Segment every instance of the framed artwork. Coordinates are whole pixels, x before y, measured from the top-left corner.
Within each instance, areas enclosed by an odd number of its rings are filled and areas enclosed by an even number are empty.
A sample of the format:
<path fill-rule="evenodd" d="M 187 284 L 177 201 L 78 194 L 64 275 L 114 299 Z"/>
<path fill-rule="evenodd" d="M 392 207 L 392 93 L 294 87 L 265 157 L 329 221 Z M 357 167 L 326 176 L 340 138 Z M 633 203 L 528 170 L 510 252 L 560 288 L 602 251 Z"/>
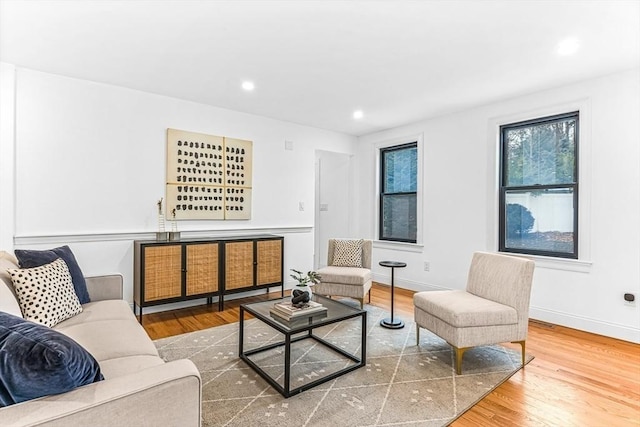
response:
<path fill-rule="evenodd" d="M 167 129 L 166 217 L 177 220 L 191 220 L 204 219 L 223 220 L 227 219 L 242 220 L 251 218 L 252 172 L 252 141 L 203 134 L 173 129 Z"/>

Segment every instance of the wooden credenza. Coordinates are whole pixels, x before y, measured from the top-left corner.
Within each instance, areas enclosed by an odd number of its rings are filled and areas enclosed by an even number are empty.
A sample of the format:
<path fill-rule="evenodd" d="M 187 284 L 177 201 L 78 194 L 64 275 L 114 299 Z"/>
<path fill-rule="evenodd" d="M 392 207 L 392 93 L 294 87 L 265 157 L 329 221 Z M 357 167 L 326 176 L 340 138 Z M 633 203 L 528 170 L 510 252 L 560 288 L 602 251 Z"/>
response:
<path fill-rule="evenodd" d="M 134 310 L 139 309 L 139 318 L 142 323 L 142 312 L 144 307 L 201 298 L 206 298 L 209 304 L 217 295 L 220 312 L 224 309 L 224 296 L 229 294 L 279 286 L 284 297 L 283 262 L 284 240 L 282 236 L 266 235 L 231 237 L 215 239 L 187 239 L 172 241 L 139 240 L 134 242 Z"/>

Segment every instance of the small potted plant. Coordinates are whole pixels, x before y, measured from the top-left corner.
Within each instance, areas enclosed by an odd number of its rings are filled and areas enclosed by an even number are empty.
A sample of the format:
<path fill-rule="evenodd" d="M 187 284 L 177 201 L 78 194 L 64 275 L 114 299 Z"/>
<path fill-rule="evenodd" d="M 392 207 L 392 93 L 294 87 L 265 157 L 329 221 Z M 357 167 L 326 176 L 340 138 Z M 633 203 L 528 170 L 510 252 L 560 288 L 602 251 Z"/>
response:
<path fill-rule="evenodd" d="M 308 271 L 305 276 L 303 272 L 293 269 L 290 270 L 297 274 L 293 274 L 289 275 L 299 283 L 295 286 L 309 286 L 320 283 L 321 276 L 317 272 L 313 271 Z"/>
<path fill-rule="evenodd" d="M 291 274 L 289 275 L 298 282 L 296 286 L 300 291 L 307 292 L 309 299 L 312 294 L 310 286 L 320 283 L 321 276 L 317 272 L 313 271 L 308 271 L 305 275 L 303 272 L 293 269 L 290 270 L 296 274 Z"/>

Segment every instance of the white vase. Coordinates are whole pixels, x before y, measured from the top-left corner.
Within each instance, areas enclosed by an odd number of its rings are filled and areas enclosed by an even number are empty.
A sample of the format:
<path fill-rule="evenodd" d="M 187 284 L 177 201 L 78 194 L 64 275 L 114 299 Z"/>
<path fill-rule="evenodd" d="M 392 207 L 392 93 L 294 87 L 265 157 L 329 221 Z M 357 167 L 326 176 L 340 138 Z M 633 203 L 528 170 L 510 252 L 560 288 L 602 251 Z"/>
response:
<path fill-rule="evenodd" d="M 301 291 L 307 292 L 309 296 L 310 301 L 312 298 L 313 293 L 311 288 L 313 287 L 305 285 L 302 286 L 296 285 L 296 289 L 300 290 Z"/>

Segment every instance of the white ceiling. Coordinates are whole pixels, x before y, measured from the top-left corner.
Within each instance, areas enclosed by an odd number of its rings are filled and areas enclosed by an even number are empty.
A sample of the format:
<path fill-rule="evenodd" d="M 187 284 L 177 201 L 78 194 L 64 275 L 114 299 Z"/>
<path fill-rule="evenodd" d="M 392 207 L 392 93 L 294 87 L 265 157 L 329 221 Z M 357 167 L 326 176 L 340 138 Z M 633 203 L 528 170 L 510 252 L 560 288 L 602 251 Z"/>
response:
<path fill-rule="evenodd" d="M 0 0 L 0 59 L 16 66 L 121 86 L 360 136 L 426 118 L 640 66 L 640 0 L 570 0 L 354 1 L 74 1 L 36 1 Z M 581 47 L 577 54 L 567 57 L 557 56 L 556 45 L 566 37 L 578 37 Z M 255 82 L 256 89 L 248 94 L 239 87 L 244 79 Z M 354 121 L 352 112 L 362 108 L 365 117 Z"/>

